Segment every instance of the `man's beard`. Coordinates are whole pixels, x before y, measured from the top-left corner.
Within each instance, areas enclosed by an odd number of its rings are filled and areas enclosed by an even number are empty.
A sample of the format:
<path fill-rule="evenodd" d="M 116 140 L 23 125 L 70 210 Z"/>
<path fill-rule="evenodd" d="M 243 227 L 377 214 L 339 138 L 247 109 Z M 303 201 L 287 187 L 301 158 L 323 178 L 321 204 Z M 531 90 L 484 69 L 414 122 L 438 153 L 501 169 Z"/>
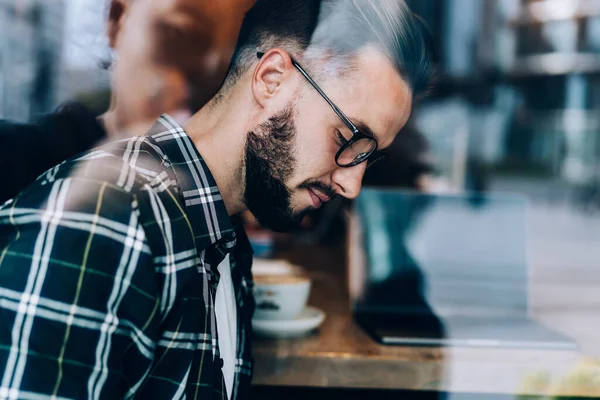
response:
<path fill-rule="evenodd" d="M 296 130 L 293 117 L 293 107 L 290 103 L 283 111 L 273 116 L 266 122 L 261 124 L 253 131 L 248 133 L 245 152 L 245 167 L 246 183 L 244 199 L 245 204 L 263 227 L 280 232 L 284 232 L 297 228 L 306 214 L 311 211 L 311 207 L 299 212 L 293 212 L 291 205 L 291 193 L 287 186 L 287 182 L 293 175 L 296 164 L 296 160 L 293 154 L 296 141 Z"/>

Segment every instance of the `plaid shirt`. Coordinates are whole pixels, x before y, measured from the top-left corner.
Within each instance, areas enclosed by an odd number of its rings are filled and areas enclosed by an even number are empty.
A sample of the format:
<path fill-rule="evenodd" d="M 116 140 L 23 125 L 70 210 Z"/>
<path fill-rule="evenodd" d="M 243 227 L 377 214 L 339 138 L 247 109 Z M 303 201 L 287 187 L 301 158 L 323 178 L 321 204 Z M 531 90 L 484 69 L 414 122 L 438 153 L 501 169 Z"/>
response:
<path fill-rule="evenodd" d="M 227 398 L 219 354 L 214 302 L 219 276 L 217 267 L 227 254 L 231 255 L 232 278 L 236 297 L 238 321 L 237 352 L 232 398 L 247 398 L 252 370 L 250 343 L 252 314 L 254 309 L 251 272 L 251 249 L 243 230 L 234 228 L 213 177 L 190 139 L 176 122 L 166 115 L 158 120 L 148 135 L 110 144 L 67 161 L 48 171 L 17 197 L 0 207 L 0 399 L 84 399 L 138 398 L 142 399 Z"/>

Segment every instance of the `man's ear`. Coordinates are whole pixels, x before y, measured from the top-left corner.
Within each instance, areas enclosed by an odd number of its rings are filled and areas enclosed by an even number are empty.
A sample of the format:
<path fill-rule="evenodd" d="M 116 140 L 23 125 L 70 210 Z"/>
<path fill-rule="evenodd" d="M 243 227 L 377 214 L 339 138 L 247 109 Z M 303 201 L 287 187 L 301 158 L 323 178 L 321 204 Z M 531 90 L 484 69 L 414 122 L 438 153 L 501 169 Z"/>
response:
<path fill-rule="evenodd" d="M 110 5 L 107 24 L 107 35 L 109 40 L 109 44 L 111 48 L 115 48 L 117 41 L 119 35 L 121 30 L 128 7 L 127 0 L 111 0 Z"/>
<path fill-rule="evenodd" d="M 285 80 L 289 79 L 290 75 L 294 68 L 289 54 L 284 49 L 274 48 L 265 53 L 260 59 L 259 63 L 254 73 L 252 84 L 254 97 L 259 105 L 266 107 L 268 101 L 278 95 L 282 89 L 282 84 Z"/>

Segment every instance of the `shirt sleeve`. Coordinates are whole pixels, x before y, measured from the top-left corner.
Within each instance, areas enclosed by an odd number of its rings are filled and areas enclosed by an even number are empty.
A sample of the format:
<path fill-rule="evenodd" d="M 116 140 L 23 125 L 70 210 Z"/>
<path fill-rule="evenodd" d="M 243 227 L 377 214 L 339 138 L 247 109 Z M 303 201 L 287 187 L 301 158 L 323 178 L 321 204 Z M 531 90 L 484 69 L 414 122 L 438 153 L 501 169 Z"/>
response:
<path fill-rule="evenodd" d="M 78 399 L 115 399 L 130 396 L 143 381 L 151 366 L 159 320 L 158 312 L 159 298 L 151 254 L 144 231 L 139 221 L 138 203 L 135 196 L 109 184 L 68 178 L 44 185 L 34 185 L 0 209 L 0 398 L 16 399 L 48 397 Z"/>

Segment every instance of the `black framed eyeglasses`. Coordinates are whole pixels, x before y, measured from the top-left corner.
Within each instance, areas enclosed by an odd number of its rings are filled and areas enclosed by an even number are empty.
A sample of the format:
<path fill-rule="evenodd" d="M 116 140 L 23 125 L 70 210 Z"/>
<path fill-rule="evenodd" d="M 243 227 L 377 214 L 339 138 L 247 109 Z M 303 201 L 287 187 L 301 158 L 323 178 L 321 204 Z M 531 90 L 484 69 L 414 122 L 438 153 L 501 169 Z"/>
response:
<path fill-rule="evenodd" d="M 352 133 L 352 137 L 348 140 L 342 137 L 344 142 L 341 146 L 335 157 L 335 161 L 338 166 L 346 168 L 352 167 L 369 160 L 368 167 L 385 157 L 381 154 L 377 154 L 378 143 L 375 138 L 360 131 L 350 120 L 329 98 L 304 69 L 292 58 L 291 61 L 294 66 L 307 80 L 313 87 L 325 100 Z M 259 59 L 264 56 L 265 52 L 256 52 Z"/>

